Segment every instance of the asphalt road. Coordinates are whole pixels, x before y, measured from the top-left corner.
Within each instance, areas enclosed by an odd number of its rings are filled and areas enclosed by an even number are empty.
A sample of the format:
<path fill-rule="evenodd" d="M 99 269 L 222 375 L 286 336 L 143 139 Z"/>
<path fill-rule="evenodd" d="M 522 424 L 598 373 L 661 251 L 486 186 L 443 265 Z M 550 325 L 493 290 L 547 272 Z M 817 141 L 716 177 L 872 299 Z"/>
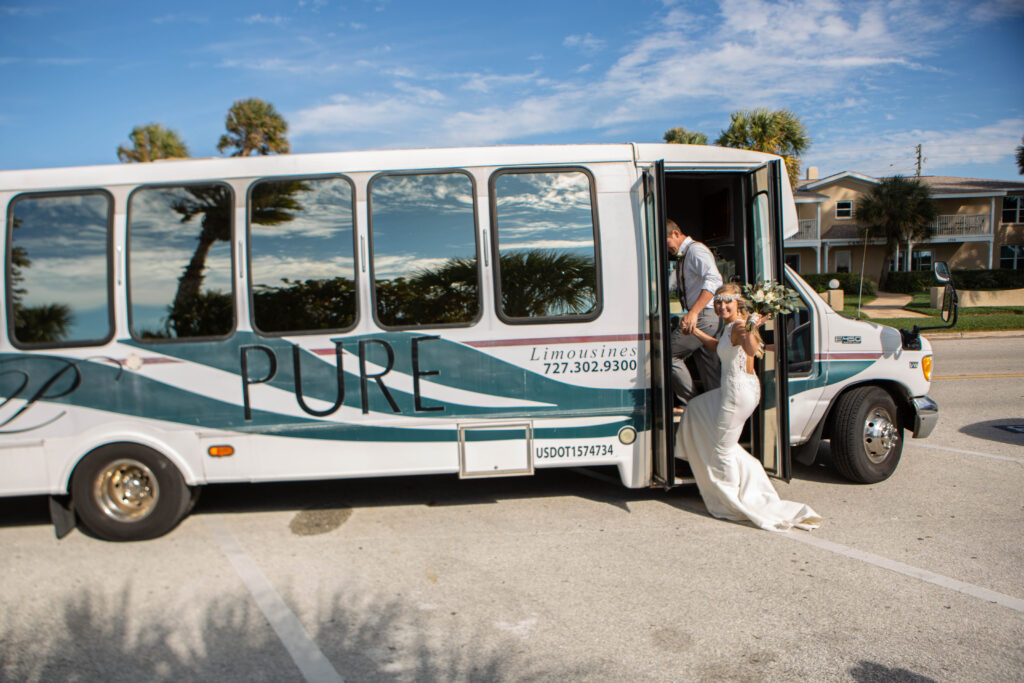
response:
<path fill-rule="evenodd" d="M 32 681 L 573 680 L 653 680 L 1019 681 L 1024 678 L 1024 436 L 999 426 L 1024 423 L 1024 337 L 987 339 L 936 340 L 934 396 L 943 416 L 930 439 L 908 441 L 898 470 L 890 480 L 870 487 L 847 484 L 823 467 L 797 468 L 792 483 L 776 483 L 782 497 L 807 502 L 826 519 L 817 531 L 774 534 L 707 517 L 695 489 L 638 491 L 572 470 L 543 471 L 533 478 L 457 482 L 453 476 L 209 488 L 192 515 L 167 537 L 143 543 L 109 544 L 77 532 L 55 541 L 42 498 L 0 500 L 0 680 Z"/>

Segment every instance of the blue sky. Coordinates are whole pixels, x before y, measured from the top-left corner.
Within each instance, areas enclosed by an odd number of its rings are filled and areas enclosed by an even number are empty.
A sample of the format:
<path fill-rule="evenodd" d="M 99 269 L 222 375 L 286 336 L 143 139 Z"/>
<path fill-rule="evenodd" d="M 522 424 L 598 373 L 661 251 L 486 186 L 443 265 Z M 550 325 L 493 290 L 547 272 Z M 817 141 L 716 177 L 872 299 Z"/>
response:
<path fill-rule="evenodd" d="M 716 137 L 736 108 L 791 108 L 804 120 L 813 142 L 803 164 L 818 166 L 822 175 L 847 170 L 880 175 L 914 172 L 914 145 L 923 144 L 924 173 L 1020 180 L 1012 155 L 1024 132 L 1024 0 L 899 0 L 855 2 L 824 0 L 633 0 L 629 2 L 554 0 L 504 3 L 385 0 L 191 1 L 165 3 L 53 0 L 0 0 L 0 76 L 7 92 L 0 102 L 0 169 L 117 163 L 116 150 L 135 125 L 158 121 L 180 133 L 194 156 L 214 156 L 228 106 L 236 99 L 258 96 L 274 104 L 289 122 L 293 152 L 493 144 L 659 141 L 667 129 L 679 125 Z"/>

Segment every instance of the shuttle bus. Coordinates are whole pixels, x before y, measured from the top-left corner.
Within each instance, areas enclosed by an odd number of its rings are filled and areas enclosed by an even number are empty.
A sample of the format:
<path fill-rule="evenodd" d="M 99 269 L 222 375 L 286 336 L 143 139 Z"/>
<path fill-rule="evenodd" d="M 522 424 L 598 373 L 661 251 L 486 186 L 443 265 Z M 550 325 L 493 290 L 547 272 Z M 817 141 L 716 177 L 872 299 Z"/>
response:
<path fill-rule="evenodd" d="M 3 330 L 0 345 L 0 496 L 47 494 L 58 537 L 78 523 L 105 540 L 159 537 L 180 522 L 205 484 L 451 473 L 464 478 L 529 475 L 541 468 L 613 466 L 626 487 L 671 487 L 692 481 L 674 460 L 668 341 L 673 318 L 668 297 L 667 217 L 712 249 L 726 280 L 787 283 L 801 296 L 801 309 L 767 324 L 768 353 L 758 364 L 763 398 L 748 427 L 748 447 L 771 475 L 788 479 L 791 457 L 810 462 L 821 439 L 830 439 L 839 471 L 858 482 L 889 477 L 899 459 L 904 429 L 925 437 L 937 419 L 937 407 L 927 396 L 932 352 L 922 337 L 835 315 L 797 275 L 782 268 L 782 241 L 797 230 L 796 212 L 780 158 L 743 150 L 684 145 L 612 144 L 386 151 L 162 161 L 153 163 L 0 172 L 0 205 L 6 217 Z"/>

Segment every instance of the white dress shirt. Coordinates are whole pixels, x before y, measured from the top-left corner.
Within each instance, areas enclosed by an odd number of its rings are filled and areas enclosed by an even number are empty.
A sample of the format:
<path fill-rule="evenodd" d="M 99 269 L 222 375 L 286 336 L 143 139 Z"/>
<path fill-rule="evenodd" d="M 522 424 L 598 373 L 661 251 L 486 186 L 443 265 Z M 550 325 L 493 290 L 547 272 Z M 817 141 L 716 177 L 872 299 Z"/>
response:
<path fill-rule="evenodd" d="M 675 265 L 675 269 L 682 267 L 683 282 L 686 296 L 684 306 L 688 311 L 694 304 L 703 289 L 713 294 L 724 282 L 718 270 L 714 256 L 704 244 L 696 241 L 687 236 L 678 250 Z M 669 292 L 677 291 L 677 276 L 674 271 L 669 279 Z M 709 301 L 705 308 L 713 308 L 713 301 Z"/>

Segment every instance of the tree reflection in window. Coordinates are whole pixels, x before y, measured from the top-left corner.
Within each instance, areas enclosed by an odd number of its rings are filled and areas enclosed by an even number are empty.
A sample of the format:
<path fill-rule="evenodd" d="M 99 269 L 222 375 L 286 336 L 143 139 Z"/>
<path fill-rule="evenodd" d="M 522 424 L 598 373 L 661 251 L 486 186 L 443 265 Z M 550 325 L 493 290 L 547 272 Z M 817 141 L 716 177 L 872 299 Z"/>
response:
<path fill-rule="evenodd" d="M 197 184 L 171 187 L 144 188 L 132 193 L 129 205 L 129 288 L 132 334 L 139 338 L 158 339 L 223 336 L 231 332 L 234 326 L 234 310 L 231 245 L 232 227 L 232 193 L 227 186 L 219 184 Z"/>
<path fill-rule="evenodd" d="M 458 172 L 424 174 L 400 174 L 379 176 L 372 181 L 370 191 L 375 306 L 377 319 L 382 325 L 392 327 L 467 324 L 475 320 L 479 312 L 479 283 L 473 184 L 469 176 Z"/>
<path fill-rule="evenodd" d="M 356 323 L 356 294 L 353 249 L 353 193 L 351 184 L 343 177 L 269 180 L 255 183 L 250 194 L 250 245 L 254 325 L 261 331 L 274 333 L 347 329 Z"/>
<path fill-rule="evenodd" d="M 11 244 L 8 275 L 8 293 L 14 340 L 22 344 L 101 343 L 110 337 L 112 330 L 109 301 L 109 230 L 112 207 L 111 199 L 106 193 L 88 192 L 45 195 L 28 195 L 15 199 L 11 206 Z"/>
<path fill-rule="evenodd" d="M 502 313 L 509 318 L 518 319 L 587 317 L 598 311 L 599 300 L 594 221 L 590 178 L 582 171 L 523 172 L 507 171 L 496 174 L 492 180 L 492 201 L 495 208 L 496 241 L 499 257 L 498 263 Z"/>

